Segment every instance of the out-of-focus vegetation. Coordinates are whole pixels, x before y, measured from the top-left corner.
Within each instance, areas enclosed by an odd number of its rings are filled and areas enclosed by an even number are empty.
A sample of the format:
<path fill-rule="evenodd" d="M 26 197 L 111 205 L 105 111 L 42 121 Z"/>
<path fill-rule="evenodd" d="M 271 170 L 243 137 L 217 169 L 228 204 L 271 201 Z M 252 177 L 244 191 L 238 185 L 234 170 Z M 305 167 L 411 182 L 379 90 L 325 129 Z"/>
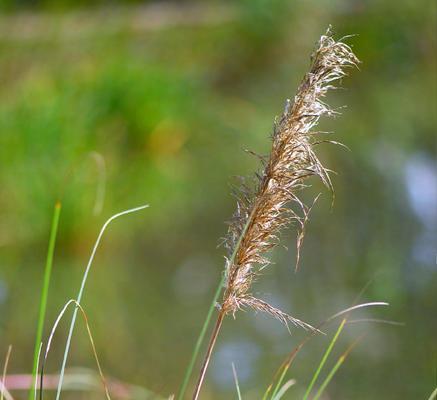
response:
<path fill-rule="evenodd" d="M 390 309 L 361 312 L 356 318 L 382 318 L 405 322 L 405 327 L 358 324 L 347 326 L 342 340 L 345 346 L 366 330 L 366 338 L 354 351 L 327 390 L 332 398 L 373 399 L 424 398 L 435 385 L 437 191 L 436 152 L 436 7 L 414 1 L 339 1 L 325 2 L 250 1 L 237 3 L 192 3 L 133 5 L 124 2 L 122 7 L 72 9 L 69 1 L 62 3 L 69 11 L 52 14 L 55 2 L 31 3 L 1 2 L 6 13 L 0 16 L 0 333 L 1 352 L 14 345 L 9 372 L 30 372 L 38 306 L 52 207 L 59 197 L 63 204 L 49 298 L 47 322 L 51 324 L 65 301 L 75 295 L 91 248 L 102 223 L 112 213 L 148 202 L 152 208 L 114 223 L 103 240 L 83 300 L 106 374 L 166 394 L 176 391 L 223 266 L 223 249 L 215 248 L 235 205 L 228 188 L 235 175 L 249 175 L 259 164 L 244 149 L 267 153 L 273 117 L 281 112 L 285 99 L 292 96 L 307 66 L 313 44 L 331 23 L 338 36 L 358 34 L 348 40 L 363 63 L 330 99 L 333 104 L 346 106 L 341 117 L 321 123 L 321 130 L 336 131 L 335 139 L 345 143 L 352 151 L 329 145 L 319 147 L 324 161 L 339 174 L 333 178 L 336 191 L 332 212 L 330 195 L 316 181 L 312 193 L 324 192 L 309 222 L 299 273 L 294 274 L 293 231 L 283 237 L 290 250 L 279 250 L 272 256 L 277 261 L 257 288 L 264 298 L 312 324 L 350 305 L 365 284 L 372 279 L 363 299 L 389 301 Z M 292 336 L 276 321 L 249 313 L 226 321 L 202 397 L 216 399 L 235 397 L 231 363 L 235 362 L 243 395 L 257 399 L 285 355 L 305 334 L 294 329 Z M 319 337 L 305 347 L 289 373 L 305 386 L 330 338 Z M 69 365 L 95 367 L 83 327 L 77 328 Z M 102 213 L 92 215 L 101 170 L 91 152 L 99 152 L 106 164 L 106 192 Z M 66 323 L 56 336 L 47 371 L 57 372 L 67 328 Z"/>

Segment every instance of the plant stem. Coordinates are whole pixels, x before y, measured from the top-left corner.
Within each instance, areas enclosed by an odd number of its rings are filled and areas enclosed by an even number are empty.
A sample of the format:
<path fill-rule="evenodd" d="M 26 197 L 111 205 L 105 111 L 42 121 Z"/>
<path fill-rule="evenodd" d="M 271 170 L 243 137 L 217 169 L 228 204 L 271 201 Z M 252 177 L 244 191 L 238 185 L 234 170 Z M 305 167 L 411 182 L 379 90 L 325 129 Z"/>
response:
<path fill-rule="evenodd" d="M 310 384 L 307 389 L 304 395 L 303 400 L 307 400 L 310 393 L 326 361 L 334 346 L 340 334 L 343 329 L 347 319 L 343 319 L 336 332 L 327 349 L 324 354 L 320 363 L 312 379 Z"/>
<path fill-rule="evenodd" d="M 185 374 L 183 382 L 179 391 L 178 400 L 183 400 L 183 397 L 186 391 L 187 386 L 193 370 L 195 362 L 197 358 L 202 344 L 212 317 L 216 304 L 222 291 L 222 289 L 226 279 L 225 274 L 223 274 L 215 293 L 214 297 L 211 303 L 200 333 L 197 340 L 188 366 Z"/>
<path fill-rule="evenodd" d="M 351 344 L 348 348 L 340 357 L 325 379 L 317 392 L 313 398 L 313 400 L 318 400 L 330 382 L 337 371 L 344 362 L 347 357 L 352 350 L 358 343 L 362 338 L 363 336 L 359 337 L 354 343 Z"/>
<path fill-rule="evenodd" d="M 48 248 L 45 267 L 43 285 L 41 293 L 37 328 L 35 341 L 34 354 L 32 373 L 32 381 L 33 383 L 29 391 L 28 399 L 32 400 L 33 398 L 37 372 L 38 359 L 40 344 L 42 340 L 47 303 L 50 280 L 53 262 L 53 258 L 60 215 L 61 208 L 61 204 L 58 200 L 54 207 Z"/>
<path fill-rule="evenodd" d="M 198 379 L 193 396 L 193 400 L 197 400 L 202 386 L 208 365 L 211 358 L 211 355 L 217 339 L 225 314 L 223 311 L 220 311 L 213 331 L 211 336 L 205 356 Z"/>
<path fill-rule="evenodd" d="M 242 400 L 242 397 L 238 380 L 238 378 L 234 363 L 232 363 L 232 368 L 237 392 L 238 400 Z"/>
<path fill-rule="evenodd" d="M 183 382 L 180 389 L 179 394 L 177 398 L 179 400 L 183 400 L 190 377 L 191 377 L 195 362 L 197 358 L 206 333 L 208 327 L 211 321 L 212 315 L 215 308 L 218 300 L 226 281 L 226 273 L 223 273 L 222 277 L 216 290 L 215 295 L 211 303 L 205 320 L 200 333 L 196 342 L 196 344 L 191 357 L 190 362 L 185 373 Z M 253 209 L 248 218 L 241 234 L 235 246 L 232 254 L 229 260 L 229 263 L 231 266 L 234 261 L 243 238 L 246 232 L 248 227 L 252 220 L 254 212 Z"/>

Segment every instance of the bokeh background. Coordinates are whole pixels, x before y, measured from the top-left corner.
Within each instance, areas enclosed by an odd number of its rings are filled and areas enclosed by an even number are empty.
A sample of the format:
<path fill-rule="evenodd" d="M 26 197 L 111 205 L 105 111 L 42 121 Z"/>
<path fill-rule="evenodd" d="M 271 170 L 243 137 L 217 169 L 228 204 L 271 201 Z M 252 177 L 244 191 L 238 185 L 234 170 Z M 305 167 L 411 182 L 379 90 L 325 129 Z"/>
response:
<path fill-rule="evenodd" d="M 292 97 L 306 69 L 315 42 L 331 23 L 337 36 L 357 34 L 348 40 L 362 63 L 327 100 L 335 107 L 347 105 L 339 118 L 321 121 L 320 130 L 336 131 L 335 138 L 351 149 L 327 145 L 319 147 L 321 159 L 338 174 L 333 177 L 336 195 L 333 209 L 330 195 L 317 180 L 304 196 L 307 201 L 322 191 L 307 228 L 299 273 L 293 273 L 295 231 L 292 227 L 281 237 L 284 245 L 272 254 L 275 264 L 267 269 L 255 288 L 259 296 L 313 324 L 351 305 L 365 284 L 369 283 L 361 301 L 388 301 L 391 307 L 358 311 L 353 318 L 380 318 L 406 323 L 402 326 L 361 323 L 349 325 L 335 349 L 336 357 L 361 334 L 366 333 L 328 388 L 326 399 L 426 399 L 436 385 L 437 280 L 436 271 L 437 216 L 436 120 L 436 3 L 409 0 L 184 2 L 89 1 L 49 0 L 30 1 L 2 0 L 0 22 L 0 354 L 13 344 L 9 373 L 25 373 L 31 370 L 38 303 L 53 206 L 58 197 L 63 202 L 49 299 L 47 330 L 65 302 L 76 294 L 84 268 L 101 225 L 113 213 L 145 203 L 152 205 L 148 210 L 116 221 L 107 231 L 90 274 L 83 301 L 106 375 L 167 395 L 176 392 L 224 265 L 224 249 L 217 246 L 235 206 L 229 187 L 258 168 L 257 160 L 243 150 L 267 153 L 273 120 L 282 110 L 285 99 Z M 244 399 L 258 399 L 285 356 L 306 334 L 294 328 L 291 334 L 272 318 L 247 312 L 225 322 L 202 394 L 204 399 L 236 399 L 231 362 L 236 366 Z M 300 398 L 331 335 L 314 338 L 299 355 L 289 375 L 298 381 L 286 398 Z M 78 323 L 69 365 L 95 368 L 85 329 Z M 65 321 L 56 335 L 47 370 L 54 373 L 59 369 L 67 328 Z M 70 398 L 91 398 L 91 394 L 75 392 Z M 105 184 L 104 204 L 95 203 Z M 15 392 L 17 398 L 25 398 L 24 392 Z"/>

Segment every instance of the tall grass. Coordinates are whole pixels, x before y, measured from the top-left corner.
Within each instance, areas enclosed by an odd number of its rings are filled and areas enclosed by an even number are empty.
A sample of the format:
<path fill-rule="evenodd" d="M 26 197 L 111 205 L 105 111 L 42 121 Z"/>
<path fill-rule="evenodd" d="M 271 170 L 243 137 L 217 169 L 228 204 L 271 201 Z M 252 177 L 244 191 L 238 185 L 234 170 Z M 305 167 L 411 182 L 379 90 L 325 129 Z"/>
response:
<path fill-rule="evenodd" d="M 337 361 L 331 369 L 326 377 L 320 386 L 313 398 L 313 400 L 318 400 L 324 392 L 326 388 L 329 384 L 340 367 L 344 362 L 349 354 L 352 350 L 359 342 L 362 338 L 363 337 L 360 337 L 348 347 L 344 353 L 339 357 Z"/>
<path fill-rule="evenodd" d="M 47 306 L 49 288 L 53 263 L 53 259 L 58 228 L 61 209 L 61 205 L 60 201 L 57 201 L 54 207 L 47 254 L 45 268 L 43 278 L 43 284 L 40 297 L 40 303 L 38 316 L 37 329 L 35 337 L 34 355 L 33 359 L 32 376 L 32 383 L 28 396 L 28 400 L 32 400 L 34 396 L 35 386 L 37 377 L 37 373 L 39 356 L 39 352 L 41 345 L 44 328 L 44 324 Z"/>
<path fill-rule="evenodd" d="M 109 224 L 116 219 L 122 216 L 142 210 L 148 207 L 148 205 L 141 206 L 123 211 L 112 216 L 105 222 L 101 229 L 93 248 L 81 282 L 80 288 L 75 302 L 80 305 L 88 276 L 90 270 L 98 247 L 105 231 Z M 70 325 L 69 331 L 66 343 L 60 372 L 58 385 L 56 393 L 56 400 L 59 400 L 61 395 L 62 386 L 64 378 L 66 365 L 70 349 L 72 337 L 79 307 L 77 305 L 74 310 Z"/>
<path fill-rule="evenodd" d="M 205 319 L 194 347 L 192 353 L 189 363 L 185 371 L 182 383 L 178 393 L 177 400 L 183 400 L 186 391 L 191 377 L 193 372 L 194 366 L 199 354 L 214 312 L 217 303 L 222 292 L 225 281 L 225 275 L 223 274 L 210 305 Z"/>
<path fill-rule="evenodd" d="M 318 329 L 321 329 L 338 318 L 345 316 L 339 326 L 333 338 L 329 344 L 314 374 L 307 390 L 311 391 L 314 384 L 333 347 L 345 325 L 345 324 L 350 322 L 347 316 L 352 312 L 359 309 L 378 306 L 388 306 L 389 304 L 385 302 L 369 302 L 354 305 L 331 316 L 317 326 Z M 270 384 L 264 394 L 261 400 L 274 399 L 281 390 L 287 373 L 295 358 L 302 348 L 307 344 L 309 340 L 313 338 L 317 332 L 312 332 L 303 339 L 289 354 L 276 372 Z M 392 321 L 383 321 L 387 323 Z"/>
<path fill-rule="evenodd" d="M 296 326 L 313 331 L 318 331 L 307 323 L 288 314 L 253 296 L 251 290 L 253 282 L 270 262 L 266 254 L 279 243 L 279 235 L 282 229 L 293 222 L 299 227 L 296 245 L 297 252 L 296 270 L 299 264 L 300 252 L 311 207 L 306 206 L 298 196 L 298 192 L 307 186 L 308 178 L 316 176 L 332 191 L 332 185 L 328 169 L 323 166 L 315 152 L 316 145 L 323 142 L 337 143 L 329 140 L 318 140 L 313 129 L 318 123 L 321 116 L 331 116 L 337 114 L 323 100 L 329 90 L 334 88 L 333 83 L 346 76 L 345 68 L 358 65 L 358 60 L 349 46 L 342 42 L 334 40 L 329 29 L 327 33 L 321 37 L 312 55 L 310 69 L 302 81 L 293 100 L 287 100 L 282 116 L 276 122 L 273 130 L 271 151 L 268 157 L 260 157 L 263 169 L 256 177 L 257 183 L 255 189 L 243 186 L 237 196 L 237 209 L 232 218 L 225 244 L 229 252 L 225 267 L 225 286 L 223 296 L 198 377 L 192 400 L 198 399 L 213 350 L 226 315 L 231 314 L 235 316 L 236 312 L 243 308 L 249 308 L 269 314 L 288 326 L 289 321 Z M 295 211 L 290 205 L 298 206 Z M 209 312 L 206 323 L 211 319 Z"/>
<path fill-rule="evenodd" d="M 338 328 L 336 332 L 328 346 L 322 358 L 320 363 L 317 368 L 303 397 L 303 400 L 307 400 L 310 393 L 319 375 L 329 356 L 336 342 L 346 323 L 346 319 L 343 319 Z"/>

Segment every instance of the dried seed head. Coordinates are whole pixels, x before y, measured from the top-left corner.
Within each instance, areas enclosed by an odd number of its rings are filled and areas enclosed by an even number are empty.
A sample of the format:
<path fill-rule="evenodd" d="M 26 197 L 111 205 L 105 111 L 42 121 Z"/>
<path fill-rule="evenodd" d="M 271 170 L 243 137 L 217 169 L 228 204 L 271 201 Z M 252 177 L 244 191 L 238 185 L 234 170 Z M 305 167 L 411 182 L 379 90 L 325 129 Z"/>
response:
<path fill-rule="evenodd" d="M 328 170 L 322 165 L 314 151 L 315 141 L 313 129 L 323 115 L 331 116 L 337 113 L 322 101 L 328 90 L 334 88 L 333 83 L 346 76 L 345 68 L 358 65 L 359 61 L 353 53 L 350 47 L 340 41 L 335 41 L 329 29 L 327 33 L 321 37 L 311 58 L 311 66 L 300 85 L 293 101 L 287 100 L 283 114 L 274 126 L 271 152 L 268 159 L 262 159 L 264 169 L 261 174 L 257 174 L 257 185 L 253 192 L 244 184 L 237 196 L 237 209 L 232 218 L 225 243 L 230 253 L 226 266 L 226 288 L 222 305 L 223 312 L 234 313 L 239 309 L 246 306 L 258 311 L 267 312 L 283 322 L 291 321 L 296 325 L 308 328 L 309 325 L 291 317 L 262 301 L 251 296 L 250 291 L 253 281 L 262 269 L 270 263 L 265 254 L 279 242 L 278 236 L 282 228 L 293 222 L 297 224 L 299 231 L 297 237 L 297 267 L 304 233 L 304 229 L 311 207 L 306 206 L 296 194 L 306 186 L 305 181 L 312 176 L 317 176 L 332 191 L 332 186 Z M 296 205 L 300 212 L 299 214 L 288 206 L 292 204 Z"/>

